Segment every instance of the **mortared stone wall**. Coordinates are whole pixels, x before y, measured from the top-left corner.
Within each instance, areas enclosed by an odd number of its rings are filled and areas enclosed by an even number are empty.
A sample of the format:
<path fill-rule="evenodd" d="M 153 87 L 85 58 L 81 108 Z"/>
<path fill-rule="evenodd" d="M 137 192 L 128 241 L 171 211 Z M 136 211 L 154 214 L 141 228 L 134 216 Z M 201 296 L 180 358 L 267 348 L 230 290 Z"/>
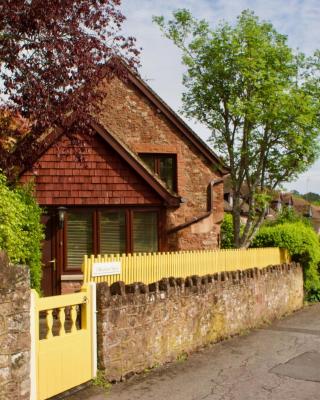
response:
<path fill-rule="evenodd" d="M 29 400 L 30 396 L 30 351 L 31 347 L 30 328 L 30 301 L 29 270 L 23 266 L 13 266 L 9 264 L 7 257 L 4 252 L 0 252 L 0 400 Z"/>
<path fill-rule="evenodd" d="M 184 279 L 169 278 L 149 285 L 138 284 L 126 285 L 122 282 L 113 283 L 110 287 L 105 283 L 97 284 L 98 326 L 98 368 L 104 371 L 105 377 L 111 381 L 117 381 L 149 368 L 179 359 L 186 354 L 208 344 L 213 343 L 256 327 L 303 307 L 303 278 L 302 269 L 299 264 L 292 263 L 268 267 L 261 270 L 255 269 L 210 275 L 202 277 L 195 276 Z"/>

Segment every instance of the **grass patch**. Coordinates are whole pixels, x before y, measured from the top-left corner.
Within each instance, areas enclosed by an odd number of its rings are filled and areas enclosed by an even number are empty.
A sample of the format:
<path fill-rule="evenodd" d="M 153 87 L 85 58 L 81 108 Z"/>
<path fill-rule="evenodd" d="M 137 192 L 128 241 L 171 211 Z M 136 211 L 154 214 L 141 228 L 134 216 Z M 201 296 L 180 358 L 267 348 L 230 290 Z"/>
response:
<path fill-rule="evenodd" d="M 184 352 L 182 352 L 178 355 L 176 359 L 178 363 L 179 362 L 184 362 L 188 359 L 188 355 L 187 353 L 183 351 Z"/>
<path fill-rule="evenodd" d="M 98 370 L 97 375 L 92 381 L 92 385 L 98 387 L 99 387 L 105 391 L 106 392 L 107 392 L 111 389 L 112 385 L 109 381 L 107 381 L 102 370 Z"/>

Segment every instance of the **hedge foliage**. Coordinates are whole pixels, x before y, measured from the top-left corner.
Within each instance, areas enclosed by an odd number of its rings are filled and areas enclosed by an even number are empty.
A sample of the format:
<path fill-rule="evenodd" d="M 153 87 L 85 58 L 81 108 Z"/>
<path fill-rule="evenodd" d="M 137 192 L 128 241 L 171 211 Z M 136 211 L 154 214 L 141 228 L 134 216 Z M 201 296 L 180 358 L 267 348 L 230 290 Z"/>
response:
<path fill-rule="evenodd" d="M 41 241 L 43 238 L 43 227 L 40 221 L 41 211 L 34 198 L 32 192 L 32 188 L 30 185 L 22 187 L 13 188 L 9 188 L 5 177 L 0 173 L 0 249 L 6 251 L 12 263 L 21 263 L 30 266 L 31 286 L 40 292 L 41 270 Z"/>
<path fill-rule="evenodd" d="M 320 279 L 318 270 L 320 263 L 320 249 L 319 238 L 313 228 L 302 221 L 290 222 L 278 222 L 278 224 L 262 226 L 252 244 L 252 247 L 279 247 L 288 249 L 293 261 L 297 261 L 300 262 L 304 270 L 304 281 L 306 297 L 309 301 L 320 301 Z"/>
<path fill-rule="evenodd" d="M 225 212 L 223 221 L 221 225 L 221 248 L 225 249 L 229 249 L 234 248 L 234 244 L 233 225 L 233 219 L 231 214 L 226 213 Z"/>

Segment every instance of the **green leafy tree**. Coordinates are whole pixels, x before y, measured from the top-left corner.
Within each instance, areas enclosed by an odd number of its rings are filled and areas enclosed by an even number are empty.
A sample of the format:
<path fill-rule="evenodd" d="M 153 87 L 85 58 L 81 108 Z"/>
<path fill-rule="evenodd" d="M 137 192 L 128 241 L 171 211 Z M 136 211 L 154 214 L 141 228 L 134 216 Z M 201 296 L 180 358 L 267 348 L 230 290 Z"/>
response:
<path fill-rule="evenodd" d="M 154 21 L 158 24 L 165 36 L 173 41 L 182 51 L 182 60 L 187 69 L 183 77 L 185 89 L 183 96 L 183 110 L 186 116 L 194 118 L 206 125 L 212 132 L 211 142 L 229 167 L 233 194 L 233 209 L 234 243 L 236 247 L 248 247 L 253 239 L 264 219 L 270 198 L 268 193 L 283 183 L 295 178 L 312 164 L 318 155 L 319 147 L 317 140 L 319 132 L 319 52 L 308 58 L 302 54 L 295 54 L 287 44 L 287 37 L 278 33 L 270 23 L 260 20 L 250 11 L 246 10 L 239 16 L 236 24 L 221 23 L 213 30 L 206 21 L 194 19 L 188 10 L 179 10 L 173 13 L 173 20 L 165 21 L 163 17 L 154 17 Z M 248 220 L 242 232 L 240 228 L 240 212 L 243 200 L 249 204 Z M 241 196 L 241 187 L 245 184 L 249 190 L 245 200 Z"/>
<path fill-rule="evenodd" d="M 320 202 L 320 195 L 316 193 L 310 192 L 307 193 L 302 196 L 305 200 L 306 200 L 310 202 L 315 204 L 319 204 Z"/>

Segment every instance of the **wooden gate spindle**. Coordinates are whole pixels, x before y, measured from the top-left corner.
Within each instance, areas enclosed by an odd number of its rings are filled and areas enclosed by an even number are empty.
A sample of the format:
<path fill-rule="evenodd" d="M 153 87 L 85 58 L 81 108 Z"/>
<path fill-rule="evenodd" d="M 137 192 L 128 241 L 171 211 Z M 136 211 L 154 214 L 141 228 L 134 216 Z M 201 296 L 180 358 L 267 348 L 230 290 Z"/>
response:
<path fill-rule="evenodd" d="M 53 309 L 51 309 L 46 311 L 46 324 L 47 330 L 46 339 L 49 339 L 53 337 L 53 331 L 52 333 L 53 325 Z"/>
<path fill-rule="evenodd" d="M 60 322 L 59 335 L 60 336 L 66 335 L 65 334 L 65 309 L 66 308 L 62 307 L 60 309 L 59 307 L 59 312 L 58 317 Z"/>
<path fill-rule="evenodd" d="M 78 306 L 74 305 L 72 306 L 71 307 L 71 311 L 70 315 L 71 321 L 71 333 L 72 333 L 76 332 L 77 328 L 76 330 L 76 324 L 77 312 L 76 307 Z"/>

